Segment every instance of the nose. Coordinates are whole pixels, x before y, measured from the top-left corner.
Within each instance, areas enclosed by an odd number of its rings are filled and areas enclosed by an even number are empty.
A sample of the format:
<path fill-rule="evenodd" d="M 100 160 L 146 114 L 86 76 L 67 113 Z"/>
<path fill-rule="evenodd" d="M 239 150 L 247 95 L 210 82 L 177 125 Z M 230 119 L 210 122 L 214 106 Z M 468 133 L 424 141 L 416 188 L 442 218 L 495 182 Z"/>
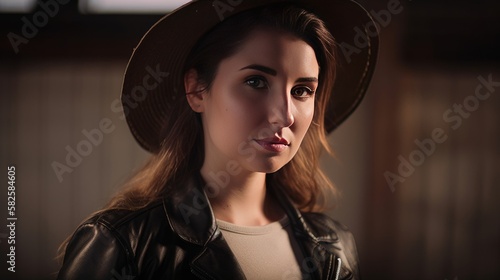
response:
<path fill-rule="evenodd" d="M 277 128 L 290 127 L 294 122 L 294 117 L 292 109 L 293 109 L 293 104 L 291 94 L 290 95 L 285 87 L 284 89 L 279 91 L 273 92 L 272 97 L 270 101 L 270 113 L 269 120 L 270 124 L 276 126 Z"/>

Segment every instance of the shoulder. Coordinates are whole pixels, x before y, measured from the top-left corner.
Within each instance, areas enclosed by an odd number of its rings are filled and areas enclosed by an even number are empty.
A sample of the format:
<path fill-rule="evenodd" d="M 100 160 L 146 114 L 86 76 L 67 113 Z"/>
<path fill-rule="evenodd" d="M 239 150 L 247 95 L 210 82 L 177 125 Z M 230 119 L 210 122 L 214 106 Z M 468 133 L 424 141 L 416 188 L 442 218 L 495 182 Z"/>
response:
<path fill-rule="evenodd" d="M 144 230 L 147 226 L 151 230 L 160 229 L 161 223 L 155 223 L 158 227 L 152 228 L 150 224 L 154 221 L 166 220 L 163 202 L 159 201 L 148 206 L 137 210 L 113 209 L 103 211 L 95 214 L 82 223 L 79 227 L 92 226 L 99 226 L 105 228 L 109 231 L 119 235 L 127 234 L 131 231 L 139 231 Z"/>
<path fill-rule="evenodd" d="M 163 204 L 159 202 L 138 210 L 106 210 L 93 215 L 82 223 L 71 236 L 66 249 L 62 267 L 59 273 L 59 279 L 113 279 L 114 275 L 124 274 L 128 275 L 137 275 L 141 265 L 136 262 L 136 257 L 159 241 L 158 236 L 162 235 L 168 238 L 166 232 L 168 228 L 163 208 Z"/>
<path fill-rule="evenodd" d="M 94 234 L 103 234 L 116 239 L 128 254 L 136 252 L 139 248 L 132 243 L 140 237 L 146 235 L 150 237 L 162 234 L 168 229 L 168 225 L 165 214 L 163 203 L 160 201 L 143 208 L 136 210 L 112 209 L 96 213 L 81 224 L 76 232 L 84 230 L 93 229 Z"/>
<path fill-rule="evenodd" d="M 120 248 L 130 259 L 152 246 L 156 246 L 155 242 L 162 242 L 159 239 L 169 238 L 171 231 L 166 216 L 163 202 L 159 201 L 137 210 L 132 210 L 112 209 L 101 212 L 94 215 L 81 224 L 77 231 L 86 228 L 92 229 L 92 233 L 102 235 L 115 240 L 119 243 Z"/>

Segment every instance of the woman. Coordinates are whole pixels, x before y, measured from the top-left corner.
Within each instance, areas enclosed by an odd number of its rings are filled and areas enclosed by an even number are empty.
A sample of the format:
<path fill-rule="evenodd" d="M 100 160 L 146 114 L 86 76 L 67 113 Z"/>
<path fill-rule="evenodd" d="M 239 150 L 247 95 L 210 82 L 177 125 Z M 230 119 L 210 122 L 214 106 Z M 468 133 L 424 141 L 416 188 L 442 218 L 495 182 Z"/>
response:
<path fill-rule="evenodd" d="M 337 1 L 200 1 L 189 3 L 160 20 L 149 30 L 133 53 L 125 74 L 122 95 L 124 113 L 132 133 L 142 147 L 153 153 L 152 160 L 129 181 L 124 191 L 112 199 L 108 206 L 84 222 L 65 245 L 65 253 L 58 279 L 359 279 L 357 255 L 353 237 L 346 228 L 317 211 L 323 208 L 334 188 L 319 168 L 318 158 L 322 148 L 328 149 L 325 133 L 331 131 L 351 113 L 361 100 L 373 72 L 378 40 L 365 34 L 367 46 L 357 48 L 355 54 L 343 52 L 344 46 L 354 46 L 356 31 L 372 22 L 368 13 L 355 3 L 347 0 Z"/>

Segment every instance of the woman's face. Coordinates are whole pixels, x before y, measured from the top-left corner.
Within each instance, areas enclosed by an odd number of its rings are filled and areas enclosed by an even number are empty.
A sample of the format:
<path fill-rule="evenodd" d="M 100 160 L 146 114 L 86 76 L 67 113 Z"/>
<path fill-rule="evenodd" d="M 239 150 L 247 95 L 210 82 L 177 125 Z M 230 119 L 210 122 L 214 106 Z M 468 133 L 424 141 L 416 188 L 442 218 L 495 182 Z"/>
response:
<path fill-rule="evenodd" d="M 214 172 L 223 171 L 230 165 L 233 170 L 243 170 L 268 173 L 275 172 L 291 160 L 296 153 L 313 119 L 315 91 L 318 85 L 319 66 L 313 49 L 305 42 L 291 35 L 269 30 L 254 30 L 247 38 L 237 53 L 221 62 L 209 92 L 203 93 L 203 100 L 201 105 L 205 144 L 205 165 Z"/>

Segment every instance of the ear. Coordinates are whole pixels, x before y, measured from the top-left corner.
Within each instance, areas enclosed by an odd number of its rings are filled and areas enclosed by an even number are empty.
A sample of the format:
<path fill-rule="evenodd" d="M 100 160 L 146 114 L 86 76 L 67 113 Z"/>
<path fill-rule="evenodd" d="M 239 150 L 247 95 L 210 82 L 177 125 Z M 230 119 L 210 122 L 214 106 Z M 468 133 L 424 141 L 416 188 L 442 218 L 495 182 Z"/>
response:
<path fill-rule="evenodd" d="M 204 111 L 204 104 L 205 96 L 206 90 L 205 92 L 203 85 L 199 84 L 197 72 L 195 69 L 190 69 L 185 73 L 184 78 L 184 83 L 186 95 L 187 100 L 189 104 L 193 111 L 200 113 Z"/>

